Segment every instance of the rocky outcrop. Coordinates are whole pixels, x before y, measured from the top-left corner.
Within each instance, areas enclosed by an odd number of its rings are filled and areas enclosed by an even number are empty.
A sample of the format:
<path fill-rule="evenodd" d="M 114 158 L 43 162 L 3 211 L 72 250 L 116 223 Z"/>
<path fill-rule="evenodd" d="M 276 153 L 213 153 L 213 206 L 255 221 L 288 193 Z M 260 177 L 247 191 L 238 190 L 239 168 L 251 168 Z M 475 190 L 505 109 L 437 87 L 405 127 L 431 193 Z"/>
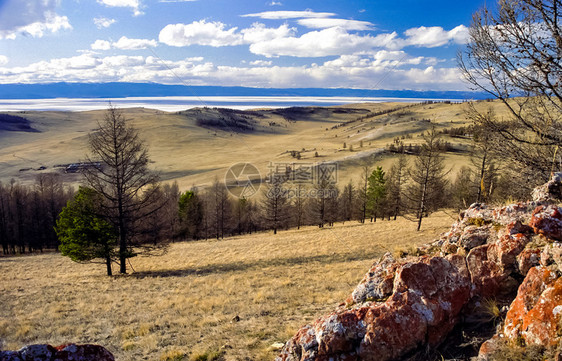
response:
<path fill-rule="evenodd" d="M 504 323 L 495 337 L 482 345 L 480 356 L 483 360 L 498 348 L 499 342 L 511 341 L 523 344 L 551 347 L 562 343 L 562 247 L 562 209 L 555 205 L 562 195 L 562 174 L 557 174 L 550 182 L 534 191 L 533 201 L 494 208 L 484 204 L 474 204 L 468 209 L 460 213 L 459 218 L 440 239 L 418 248 L 416 257 L 408 256 L 397 259 L 387 253 L 372 267 L 346 301 L 333 312 L 302 328 L 283 348 L 276 361 L 400 360 L 411 357 L 419 351 L 439 346 L 462 318 L 469 318 L 481 304 L 491 299 L 513 300 Z"/>
<path fill-rule="evenodd" d="M 0 361 L 115 361 L 114 356 L 107 350 L 101 346 L 87 344 L 83 345 L 69 344 L 54 347 L 50 345 L 41 344 L 29 345 L 24 347 L 18 351 L 0 351 Z"/>

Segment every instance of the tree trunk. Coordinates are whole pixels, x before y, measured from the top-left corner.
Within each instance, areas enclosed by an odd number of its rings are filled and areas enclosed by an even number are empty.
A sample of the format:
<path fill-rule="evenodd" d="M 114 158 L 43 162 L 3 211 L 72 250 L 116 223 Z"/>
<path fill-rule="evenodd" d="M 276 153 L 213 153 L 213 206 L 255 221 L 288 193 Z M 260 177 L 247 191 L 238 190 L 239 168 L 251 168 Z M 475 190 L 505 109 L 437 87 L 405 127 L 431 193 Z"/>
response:
<path fill-rule="evenodd" d="M 106 258 L 107 274 L 108 276 L 112 276 L 111 259 L 109 256 Z"/>

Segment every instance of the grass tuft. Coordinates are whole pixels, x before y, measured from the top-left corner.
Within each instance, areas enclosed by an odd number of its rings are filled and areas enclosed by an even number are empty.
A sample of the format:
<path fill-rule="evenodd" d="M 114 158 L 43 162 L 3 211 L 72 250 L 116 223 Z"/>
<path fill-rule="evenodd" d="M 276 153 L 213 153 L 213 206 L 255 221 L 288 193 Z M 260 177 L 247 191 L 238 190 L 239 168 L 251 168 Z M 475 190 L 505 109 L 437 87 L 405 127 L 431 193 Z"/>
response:
<path fill-rule="evenodd" d="M 445 212 L 432 214 L 425 222 L 421 232 L 415 232 L 416 224 L 404 219 L 362 224 L 351 222 L 331 228 L 304 227 L 300 230 L 283 231 L 276 235 L 264 233 L 226 238 L 220 241 L 212 240 L 172 244 L 168 253 L 160 257 L 137 257 L 131 261 L 136 272 L 125 276 L 106 277 L 104 268 L 97 264 L 77 264 L 56 253 L 16 257 L 0 257 L 0 337 L 4 349 L 16 350 L 31 342 L 56 344 L 67 342 L 100 344 L 109 349 L 119 361 L 157 360 L 163 357 L 201 358 L 210 361 L 220 356 L 212 350 L 224 350 L 223 359 L 264 361 L 274 359 L 275 352 L 270 350 L 271 345 L 291 338 L 300 327 L 331 311 L 347 298 L 376 259 L 395 248 L 413 248 L 436 238 L 450 227 L 451 219 Z M 189 350 L 191 357 L 186 356 L 182 350 Z"/>

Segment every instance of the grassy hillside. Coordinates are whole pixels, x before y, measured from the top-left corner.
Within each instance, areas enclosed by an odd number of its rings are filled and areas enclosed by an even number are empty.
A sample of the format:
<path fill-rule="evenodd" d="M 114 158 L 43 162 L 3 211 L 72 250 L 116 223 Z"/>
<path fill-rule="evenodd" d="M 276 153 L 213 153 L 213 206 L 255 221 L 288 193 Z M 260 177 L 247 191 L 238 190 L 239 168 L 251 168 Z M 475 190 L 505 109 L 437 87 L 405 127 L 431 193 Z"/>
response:
<path fill-rule="evenodd" d="M 421 141 L 419 134 L 434 125 L 440 129 L 450 129 L 468 124 L 463 111 L 466 104 L 448 104 L 366 103 L 327 108 L 296 108 L 249 111 L 245 112 L 207 108 L 202 108 L 176 113 L 140 108 L 124 109 L 125 117 L 132 119 L 149 146 L 154 169 L 158 170 L 165 181 L 178 181 L 181 189 L 210 184 L 214 178 L 222 179 L 229 166 L 239 162 L 252 162 L 265 176 L 269 162 L 296 162 L 289 151 L 301 151 L 301 162 L 336 161 L 340 162 L 340 185 L 358 176 L 358 169 L 364 161 L 373 162 L 373 156 L 397 137 L 410 136 L 403 142 L 415 144 Z M 31 182 L 37 173 L 52 171 L 54 166 L 76 162 L 84 158 L 88 132 L 94 129 L 104 114 L 104 110 L 83 112 L 20 112 L 12 114 L 26 119 L 35 132 L 0 129 L 0 180 L 8 181 L 12 178 L 25 182 Z M 466 162 L 466 154 L 451 153 L 447 155 L 450 166 L 457 168 Z M 478 107 L 494 106 L 501 117 L 503 111 L 499 103 L 480 102 Z M 379 165 L 390 166 L 392 155 L 376 158 Z M 446 141 L 456 144 L 466 144 L 467 140 L 445 137 Z M 78 175 L 66 175 L 67 181 L 79 181 Z"/>
<path fill-rule="evenodd" d="M 276 236 L 266 233 L 227 238 L 221 241 L 203 241 L 173 244 L 167 254 L 161 257 L 133 258 L 130 263 L 136 272 L 125 276 L 107 277 L 102 264 L 77 264 L 58 254 L 48 254 L 0 258 L 0 349 L 17 349 L 28 343 L 96 343 L 106 346 L 120 361 L 169 360 L 194 359 L 223 350 L 225 360 L 272 360 L 276 352 L 271 346 L 277 342 L 284 342 L 294 334 L 299 327 L 332 310 L 349 295 L 376 258 L 385 252 L 429 242 L 448 229 L 456 215 L 440 211 L 424 221 L 424 231 L 415 233 L 415 224 L 404 219 L 363 224 L 353 222 L 322 229 L 313 227 L 282 232 Z"/>

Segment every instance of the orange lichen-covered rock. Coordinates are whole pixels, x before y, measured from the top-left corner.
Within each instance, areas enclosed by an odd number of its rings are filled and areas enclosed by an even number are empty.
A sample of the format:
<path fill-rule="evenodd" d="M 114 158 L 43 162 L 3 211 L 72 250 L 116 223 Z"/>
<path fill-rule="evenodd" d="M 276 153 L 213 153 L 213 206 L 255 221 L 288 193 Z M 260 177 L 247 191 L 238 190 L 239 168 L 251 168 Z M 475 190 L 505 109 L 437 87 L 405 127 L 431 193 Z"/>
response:
<path fill-rule="evenodd" d="M 546 238 L 554 240 L 562 241 L 562 214 L 560 208 L 554 205 L 542 205 L 537 207 L 534 211 L 529 225 L 533 228 L 535 233 L 544 235 Z"/>
<path fill-rule="evenodd" d="M 519 288 L 518 295 L 510 307 L 506 317 L 504 329 L 504 334 L 511 339 L 523 338 L 527 344 L 534 344 L 548 347 L 556 344 L 560 341 L 560 337 L 559 333 L 562 329 L 560 322 L 562 315 L 562 278 L 557 277 L 556 273 L 545 267 L 539 266 L 530 269 L 525 279 Z"/>
<path fill-rule="evenodd" d="M 464 258 L 456 254 L 446 257 L 421 257 L 409 262 L 401 263 L 396 262 L 390 266 L 396 268 L 391 296 L 383 302 L 375 302 L 369 301 L 350 309 L 341 308 L 332 313 L 317 320 L 310 326 L 303 327 L 285 346 L 277 360 L 373 360 L 382 361 L 395 359 L 427 343 L 432 346 L 439 345 L 455 325 L 462 307 L 468 302 L 470 294 L 470 279 Z"/>

